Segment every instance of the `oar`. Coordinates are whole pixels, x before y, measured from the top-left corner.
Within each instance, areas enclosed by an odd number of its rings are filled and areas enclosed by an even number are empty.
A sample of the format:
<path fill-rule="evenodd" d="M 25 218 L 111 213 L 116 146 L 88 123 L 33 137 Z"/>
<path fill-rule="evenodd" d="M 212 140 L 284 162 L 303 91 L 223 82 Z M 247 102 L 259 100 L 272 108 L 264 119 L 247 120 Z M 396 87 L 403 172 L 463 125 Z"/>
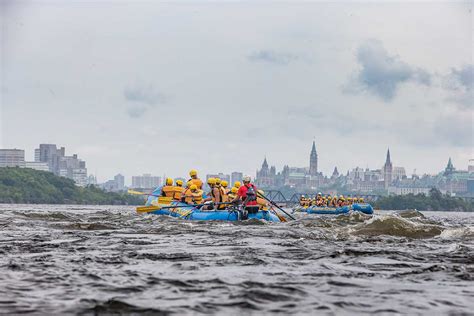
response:
<path fill-rule="evenodd" d="M 127 192 L 128 194 L 137 195 L 143 195 L 152 196 L 159 197 L 162 195 L 155 195 L 151 193 L 146 193 L 142 192 L 129 189 Z"/>
<path fill-rule="evenodd" d="M 281 208 L 274 202 L 262 194 L 257 192 L 258 195 L 264 199 L 277 208 L 285 214 L 290 218 L 293 220 L 297 220 L 296 219 Z"/>
<path fill-rule="evenodd" d="M 177 208 L 198 207 L 203 206 L 209 204 L 187 204 L 185 205 L 163 206 L 140 206 L 136 208 L 137 212 L 142 213 L 150 212 L 163 209 L 172 209 Z M 223 202 L 219 203 L 214 203 L 214 205 L 216 205 L 233 204 L 230 202 Z"/>

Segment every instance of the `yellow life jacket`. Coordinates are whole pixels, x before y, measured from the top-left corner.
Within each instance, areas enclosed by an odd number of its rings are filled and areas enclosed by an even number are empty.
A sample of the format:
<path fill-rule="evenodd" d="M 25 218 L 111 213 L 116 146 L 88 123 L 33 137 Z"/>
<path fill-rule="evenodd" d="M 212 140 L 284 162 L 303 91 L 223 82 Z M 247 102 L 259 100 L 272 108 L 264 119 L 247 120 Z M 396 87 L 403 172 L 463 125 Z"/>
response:
<path fill-rule="evenodd" d="M 220 195 L 221 193 L 221 198 L 222 202 L 227 202 L 228 200 L 228 194 L 227 190 L 223 187 L 221 187 L 223 186 L 219 187 Z"/>
<path fill-rule="evenodd" d="M 203 192 L 202 190 L 198 190 L 195 192 L 190 191 L 192 190 L 186 190 L 185 193 L 185 203 L 190 204 L 201 204 L 203 199 L 202 196 Z"/>
<path fill-rule="evenodd" d="M 171 197 L 172 198 L 174 196 L 175 188 L 174 186 L 163 186 L 162 189 L 162 195 L 167 197 Z"/>
<path fill-rule="evenodd" d="M 174 192 L 173 199 L 176 200 L 181 200 L 182 195 L 185 190 L 185 188 L 179 186 L 175 186 L 174 189 L 175 189 Z"/>
<path fill-rule="evenodd" d="M 238 195 L 231 192 L 227 194 L 227 197 L 229 202 L 234 200 L 236 197 Z"/>
<path fill-rule="evenodd" d="M 257 195 L 256 201 L 257 203 L 260 207 L 260 209 L 267 209 L 268 207 L 268 202 L 264 199 L 258 196 Z"/>
<path fill-rule="evenodd" d="M 196 185 L 199 190 L 201 190 L 203 185 L 203 182 L 198 178 L 194 179 L 192 178 L 188 180 L 187 183 L 190 186 L 194 184 L 195 185 Z"/>

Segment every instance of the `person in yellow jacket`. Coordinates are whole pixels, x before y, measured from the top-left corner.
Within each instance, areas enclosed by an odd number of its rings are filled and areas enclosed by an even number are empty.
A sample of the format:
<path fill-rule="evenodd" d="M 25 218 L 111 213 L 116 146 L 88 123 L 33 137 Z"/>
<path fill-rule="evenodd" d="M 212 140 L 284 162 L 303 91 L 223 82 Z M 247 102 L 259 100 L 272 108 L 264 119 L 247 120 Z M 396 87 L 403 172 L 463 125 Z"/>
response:
<path fill-rule="evenodd" d="M 229 201 L 233 201 L 236 197 L 237 196 L 238 188 L 234 187 L 233 186 L 228 194 L 228 199 Z"/>
<path fill-rule="evenodd" d="M 197 186 L 193 184 L 194 185 L 190 185 L 189 190 L 187 190 L 185 191 L 184 202 L 188 204 L 201 204 L 203 200 L 202 194 L 203 196 L 203 191 L 197 188 Z"/>
<path fill-rule="evenodd" d="M 221 198 L 221 202 L 225 203 L 228 202 L 228 196 L 227 181 L 221 181 L 219 186 L 218 186 L 220 193 Z M 218 209 L 224 209 L 228 206 L 224 204 L 220 204 L 219 206 L 218 204 Z"/>
<path fill-rule="evenodd" d="M 209 210 L 214 209 L 215 205 L 220 206 L 220 204 L 216 204 L 222 202 L 221 192 L 220 189 L 220 179 L 216 178 L 209 178 L 207 182 L 210 188 L 210 191 L 207 198 L 203 201 L 206 202 L 212 201 L 212 203 L 207 205 L 202 208 L 205 210 Z"/>
<path fill-rule="evenodd" d="M 165 197 L 169 197 L 172 198 L 174 195 L 175 189 L 173 185 L 173 179 L 169 178 L 167 178 L 165 182 L 165 184 L 162 188 L 161 196 Z"/>
<path fill-rule="evenodd" d="M 224 180 L 222 181 L 221 182 L 221 186 L 224 190 L 227 195 L 230 191 L 230 189 L 228 187 L 228 182 Z"/>
<path fill-rule="evenodd" d="M 193 170 L 190 171 L 189 174 L 191 178 L 186 182 L 191 184 L 189 185 L 195 184 L 199 190 L 201 190 L 203 186 L 203 182 L 197 177 L 197 171 L 193 169 Z"/>
<path fill-rule="evenodd" d="M 176 180 L 175 183 L 173 199 L 179 201 L 180 201 L 182 196 L 185 189 L 184 187 L 183 189 L 183 181 L 181 180 Z"/>
<path fill-rule="evenodd" d="M 257 190 L 258 194 L 257 193 L 256 201 L 260 208 L 260 210 L 268 210 L 268 202 L 260 196 L 262 196 L 264 195 L 264 191 L 262 190 Z"/>

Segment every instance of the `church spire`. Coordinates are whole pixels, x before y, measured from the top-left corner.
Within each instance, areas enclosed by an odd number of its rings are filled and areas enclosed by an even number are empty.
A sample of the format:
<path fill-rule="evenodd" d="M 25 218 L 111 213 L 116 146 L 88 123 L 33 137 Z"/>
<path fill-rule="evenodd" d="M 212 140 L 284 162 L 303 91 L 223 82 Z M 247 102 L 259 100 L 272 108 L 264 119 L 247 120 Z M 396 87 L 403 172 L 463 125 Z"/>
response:
<path fill-rule="evenodd" d="M 390 153 L 390 149 L 388 148 L 386 157 L 386 161 L 385 163 L 386 165 L 390 165 L 391 163 Z"/>
<path fill-rule="evenodd" d="M 313 176 L 317 175 L 318 171 L 318 157 L 316 149 L 315 141 L 313 139 L 312 147 L 310 155 L 310 161 L 309 174 Z"/>
<path fill-rule="evenodd" d="M 268 165 L 267 160 L 265 155 L 264 161 L 262 165 L 262 168 L 267 169 L 268 167 Z"/>

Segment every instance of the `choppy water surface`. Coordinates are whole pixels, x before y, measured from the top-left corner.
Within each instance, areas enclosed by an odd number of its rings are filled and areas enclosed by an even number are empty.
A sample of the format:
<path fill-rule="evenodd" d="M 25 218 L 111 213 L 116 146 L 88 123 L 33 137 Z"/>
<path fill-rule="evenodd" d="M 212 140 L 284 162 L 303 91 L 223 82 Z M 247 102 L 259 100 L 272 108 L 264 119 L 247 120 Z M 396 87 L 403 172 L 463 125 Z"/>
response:
<path fill-rule="evenodd" d="M 236 223 L 212 222 L 193 222 L 151 215 L 136 215 L 132 207 L 0 205 L 0 314 L 186 314 L 213 313 L 224 314 L 258 314 L 274 312 L 308 314 L 400 313 L 405 314 L 468 314 L 474 312 L 474 213 L 420 213 L 413 211 L 398 215 L 391 212 L 378 213 L 373 217 L 357 214 L 335 217 L 323 217 L 315 215 L 298 215 L 298 221 L 286 223 L 270 223 L 255 221 Z"/>

